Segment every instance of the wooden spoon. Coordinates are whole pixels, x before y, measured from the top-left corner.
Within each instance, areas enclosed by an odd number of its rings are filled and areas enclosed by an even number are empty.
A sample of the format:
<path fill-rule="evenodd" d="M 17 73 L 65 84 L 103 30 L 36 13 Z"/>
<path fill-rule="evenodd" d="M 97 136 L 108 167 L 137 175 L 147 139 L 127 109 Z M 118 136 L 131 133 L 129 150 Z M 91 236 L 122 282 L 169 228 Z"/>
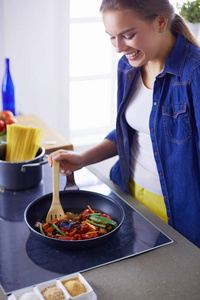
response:
<path fill-rule="evenodd" d="M 52 168 L 53 172 L 53 194 L 52 203 L 47 215 L 46 220 L 47 224 L 48 223 L 54 219 L 57 218 L 63 217 L 64 215 L 64 211 L 61 205 L 59 195 L 59 179 L 60 163 L 54 160 L 53 159 L 53 164 Z"/>

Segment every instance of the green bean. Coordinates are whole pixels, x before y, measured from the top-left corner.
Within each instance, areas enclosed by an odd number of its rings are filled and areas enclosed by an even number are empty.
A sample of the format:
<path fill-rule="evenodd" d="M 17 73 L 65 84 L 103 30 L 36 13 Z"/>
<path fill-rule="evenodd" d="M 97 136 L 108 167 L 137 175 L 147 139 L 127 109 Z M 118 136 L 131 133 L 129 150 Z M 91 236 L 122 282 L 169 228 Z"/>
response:
<path fill-rule="evenodd" d="M 40 232 L 42 235 L 46 235 L 45 234 L 43 230 L 43 226 L 42 228 L 43 224 L 41 223 L 40 222 L 39 227 Z"/>
<path fill-rule="evenodd" d="M 98 223 L 101 223 L 111 225 L 113 227 L 117 227 L 117 222 L 106 217 L 94 215 L 95 214 L 91 214 L 90 217 L 90 219 Z"/>
<path fill-rule="evenodd" d="M 100 213 L 94 213 L 89 215 L 94 215 L 99 216 L 102 214 Z"/>
<path fill-rule="evenodd" d="M 96 223 L 89 220 L 87 220 L 87 222 L 95 226 L 99 227 L 106 228 L 106 225 Z"/>
<path fill-rule="evenodd" d="M 54 224 L 52 224 L 53 226 L 57 231 L 59 233 L 65 237 L 66 237 L 66 234 L 61 231 L 56 224 L 52 223 Z"/>

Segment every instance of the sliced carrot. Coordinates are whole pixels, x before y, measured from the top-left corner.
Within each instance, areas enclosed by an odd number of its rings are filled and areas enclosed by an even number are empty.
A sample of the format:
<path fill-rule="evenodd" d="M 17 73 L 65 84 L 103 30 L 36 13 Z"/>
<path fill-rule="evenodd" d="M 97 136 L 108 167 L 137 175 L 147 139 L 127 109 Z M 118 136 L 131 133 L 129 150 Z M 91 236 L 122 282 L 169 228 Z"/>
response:
<path fill-rule="evenodd" d="M 87 205 L 87 206 L 90 210 L 93 214 L 94 212 L 90 206 L 91 205 Z"/>
<path fill-rule="evenodd" d="M 96 227 L 95 226 L 91 224 L 86 221 L 85 222 L 91 229 L 96 230 Z"/>
<path fill-rule="evenodd" d="M 92 232 L 87 232 L 87 234 L 94 234 L 98 232 L 99 231 L 90 231 Z"/>

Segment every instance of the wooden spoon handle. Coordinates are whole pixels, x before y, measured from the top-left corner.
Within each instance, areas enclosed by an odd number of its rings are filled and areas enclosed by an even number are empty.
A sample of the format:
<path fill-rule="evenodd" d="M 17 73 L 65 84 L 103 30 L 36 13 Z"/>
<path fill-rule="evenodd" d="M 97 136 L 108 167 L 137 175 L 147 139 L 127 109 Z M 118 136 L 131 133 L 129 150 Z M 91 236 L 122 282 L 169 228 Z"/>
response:
<path fill-rule="evenodd" d="M 53 159 L 53 164 L 52 168 L 53 174 L 53 202 L 59 202 L 59 175 L 60 167 L 60 163 L 54 160 Z M 54 155 L 52 157 L 56 155 L 54 153 Z"/>

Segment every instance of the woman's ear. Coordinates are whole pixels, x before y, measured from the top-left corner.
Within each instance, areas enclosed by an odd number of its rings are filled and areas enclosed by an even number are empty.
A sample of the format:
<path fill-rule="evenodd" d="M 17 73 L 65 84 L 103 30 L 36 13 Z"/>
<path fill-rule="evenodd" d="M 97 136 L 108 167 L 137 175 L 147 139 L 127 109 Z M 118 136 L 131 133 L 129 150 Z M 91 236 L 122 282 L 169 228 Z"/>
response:
<path fill-rule="evenodd" d="M 161 15 L 157 17 L 157 20 L 158 30 L 161 34 L 162 33 L 165 31 L 168 21 L 168 18 L 164 16 L 161 16 Z"/>

